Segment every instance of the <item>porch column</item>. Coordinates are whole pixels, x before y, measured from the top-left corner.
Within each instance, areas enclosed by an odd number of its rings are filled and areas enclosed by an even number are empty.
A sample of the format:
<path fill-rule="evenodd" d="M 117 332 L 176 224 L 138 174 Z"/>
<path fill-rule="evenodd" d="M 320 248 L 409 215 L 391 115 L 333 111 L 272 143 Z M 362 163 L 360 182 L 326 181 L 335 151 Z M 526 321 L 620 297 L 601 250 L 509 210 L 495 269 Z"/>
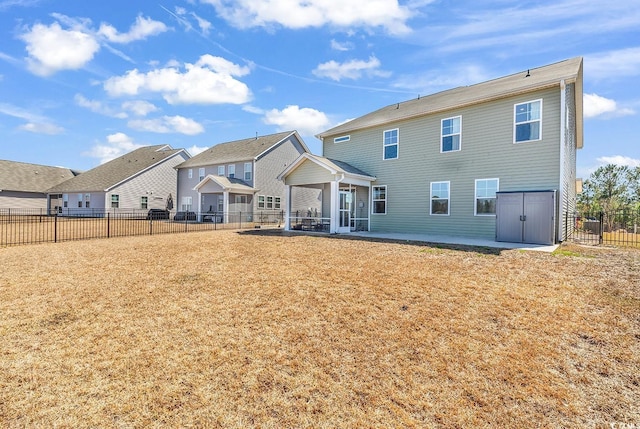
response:
<path fill-rule="evenodd" d="M 289 232 L 290 228 L 290 224 L 291 202 L 291 185 L 285 185 L 286 193 L 285 217 L 284 224 L 284 230 Z"/>
<path fill-rule="evenodd" d="M 223 211 L 224 219 L 223 223 L 229 223 L 229 191 L 224 190 L 223 195 L 223 206 L 224 210 Z"/>
<path fill-rule="evenodd" d="M 338 213 L 339 209 L 338 204 L 339 184 L 337 180 L 330 181 L 330 228 L 329 233 L 337 233 L 338 217 L 339 219 Z"/>

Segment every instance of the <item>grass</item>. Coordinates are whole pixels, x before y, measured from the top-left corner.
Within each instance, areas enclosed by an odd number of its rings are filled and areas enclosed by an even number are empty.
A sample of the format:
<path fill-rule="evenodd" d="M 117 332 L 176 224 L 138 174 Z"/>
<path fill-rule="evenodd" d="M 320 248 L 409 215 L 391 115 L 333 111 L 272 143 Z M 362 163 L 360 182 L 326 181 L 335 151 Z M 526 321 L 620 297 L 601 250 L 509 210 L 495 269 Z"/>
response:
<path fill-rule="evenodd" d="M 489 251 L 451 246 L 434 248 L 425 244 L 375 241 L 276 232 L 212 231 L 2 248 L 0 251 L 0 427 L 316 427 L 609 427 L 610 423 L 640 424 L 640 253 L 636 250 L 568 246 L 565 251 L 591 257 L 557 257 L 539 252 Z"/>

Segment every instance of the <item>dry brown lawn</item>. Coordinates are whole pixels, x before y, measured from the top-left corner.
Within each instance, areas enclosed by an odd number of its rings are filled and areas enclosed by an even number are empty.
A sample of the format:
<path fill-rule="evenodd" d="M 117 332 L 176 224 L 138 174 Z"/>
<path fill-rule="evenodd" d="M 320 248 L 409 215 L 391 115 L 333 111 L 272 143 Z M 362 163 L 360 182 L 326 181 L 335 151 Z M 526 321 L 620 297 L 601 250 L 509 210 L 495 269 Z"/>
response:
<path fill-rule="evenodd" d="M 315 428 L 410 427 L 602 427 L 640 425 L 640 254 L 637 249 L 564 247 L 556 254 L 451 247 L 271 232 L 206 231 L 202 232 L 0 248 L 0 427 L 134 427 Z"/>

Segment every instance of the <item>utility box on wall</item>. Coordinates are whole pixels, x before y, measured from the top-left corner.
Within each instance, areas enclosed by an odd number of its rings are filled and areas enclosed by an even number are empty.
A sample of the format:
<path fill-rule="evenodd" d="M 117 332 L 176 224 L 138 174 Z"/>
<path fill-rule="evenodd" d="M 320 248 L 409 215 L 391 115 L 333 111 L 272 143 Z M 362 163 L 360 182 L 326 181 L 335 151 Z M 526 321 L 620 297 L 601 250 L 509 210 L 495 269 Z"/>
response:
<path fill-rule="evenodd" d="M 528 191 L 524 192 L 497 192 L 496 197 L 496 241 L 535 244 L 554 244 L 556 235 L 555 221 L 556 203 L 556 191 Z"/>

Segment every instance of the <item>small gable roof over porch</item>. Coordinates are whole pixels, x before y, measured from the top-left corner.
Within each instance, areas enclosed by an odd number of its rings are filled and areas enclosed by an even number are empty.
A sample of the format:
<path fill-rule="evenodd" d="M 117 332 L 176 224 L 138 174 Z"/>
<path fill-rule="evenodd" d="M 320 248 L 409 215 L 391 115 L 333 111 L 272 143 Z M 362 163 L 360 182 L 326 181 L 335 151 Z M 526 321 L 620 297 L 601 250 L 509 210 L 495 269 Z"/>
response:
<path fill-rule="evenodd" d="M 233 178 L 229 178 L 222 176 L 207 175 L 202 181 L 195 186 L 195 190 L 201 193 L 206 193 L 229 192 L 240 194 L 253 194 L 259 190 L 250 186 L 240 179 Z"/>
<path fill-rule="evenodd" d="M 376 177 L 369 174 L 345 162 L 339 161 L 308 153 L 304 153 L 277 177 L 284 181 L 286 185 L 306 185 L 326 183 L 332 182 L 338 180 L 342 183 L 347 183 L 364 186 L 369 186 L 370 183 L 376 180 Z"/>

